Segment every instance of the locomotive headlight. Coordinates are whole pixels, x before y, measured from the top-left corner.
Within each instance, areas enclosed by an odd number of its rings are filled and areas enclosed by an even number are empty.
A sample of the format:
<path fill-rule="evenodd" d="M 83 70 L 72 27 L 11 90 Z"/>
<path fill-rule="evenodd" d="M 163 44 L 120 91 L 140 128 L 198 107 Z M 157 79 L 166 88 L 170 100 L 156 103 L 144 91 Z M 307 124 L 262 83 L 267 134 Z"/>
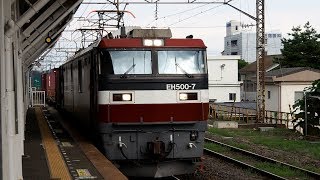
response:
<path fill-rule="evenodd" d="M 163 39 L 144 39 L 143 41 L 143 45 L 146 46 L 163 46 L 164 44 L 164 43 Z"/>
<path fill-rule="evenodd" d="M 186 93 L 180 93 L 179 95 L 179 99 L 182 100 L 188 100 L 188 94 Z"/>
<path fill-rule="evenodd" d="M 162 39 L 154 39 L 153 41 L 153 45 L 156 46 L 163 46 L 164 44 Z"/>
<path fill-rule="evenodd" d="M 125 101 L 131 101 L 132 99 L 132 95 L 130 94 L 122 94 L 122 100 Z"/>
<path fill-rule="evenodd" d="M 144 39 L 143 43 L 145 47 L 146 46 L 153 46 L 153 40 L 149 39 Z"/>
<path fill-rule="evenodd" d="M 181 101 L 190 100 L 198 100 L 198 94 L 196 93 L 179 93 L 179 98 Z"/>
<path fill-rule="evenodd" d="M 113 101 L 132 101 L 132 94 L 130 93 L 125 93 L 121 94 L 113 94 Z"/>
<path fill-rule="evenodd" d="M 194 141 L 198 139 L 198 131 L 191 131 L 190 134 L 190 141 Z"/>

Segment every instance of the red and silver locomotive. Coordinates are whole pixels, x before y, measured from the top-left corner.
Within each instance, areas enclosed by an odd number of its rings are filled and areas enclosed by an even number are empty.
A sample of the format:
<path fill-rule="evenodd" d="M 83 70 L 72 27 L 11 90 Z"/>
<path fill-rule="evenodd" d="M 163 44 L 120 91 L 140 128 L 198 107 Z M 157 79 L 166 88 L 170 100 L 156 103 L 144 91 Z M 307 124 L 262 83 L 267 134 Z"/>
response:
<path fill-rule="evenodd" d="M 103 149 L 106 156 L 111 160 L 119 164 L 121 169 L 126 175 L 137 176 L 162 177 L 193 172 L 203 153 L 204 135 L 207 128 L 208 110 L 208 81 L 206 57 L 206 47 L 202 40 L 189 38 L 183 39 L 172 39 L 170 29 L 134 29 L 125 37 L 117 38 L 105 37 L 98 42 L 79 52 L 60 68 L 60 80 L 61 106 L 76 117 L 82 125 L 95 130 L 101 139 Z"/>

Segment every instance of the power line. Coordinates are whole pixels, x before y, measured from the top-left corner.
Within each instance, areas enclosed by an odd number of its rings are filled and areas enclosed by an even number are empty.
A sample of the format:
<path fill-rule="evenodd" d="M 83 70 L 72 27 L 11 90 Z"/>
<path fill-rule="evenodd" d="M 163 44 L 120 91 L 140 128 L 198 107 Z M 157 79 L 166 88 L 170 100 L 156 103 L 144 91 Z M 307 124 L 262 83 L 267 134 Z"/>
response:
<path fill-rule="evenodd" d="M 177 24 L 184 21 L 197 16 L 206 12 L 217 8 L 222 6 L 223 4 L 216 6 L 212 8 L 208 9 L 204 11 L 201 11 L 201 12 L 188 17 L 180 20 L 171 24 L 167 25 L 170 27 L 172 25 Z"/>
<path fill-rule="evenodd" d="M 80 17 L 82 17 L 86 11 L 89 6 L 89 4 L 87 4 L 84 10 L 83 11 L 83 12 Z M 76 24 L 75 23 L 78 21 L 75 21 L 72 25 L 72 26 Z M 92 0 L 90 0 L 90 1 L 91 1 Z M 71 25 L 70 24 L 70 26 L 71 26 Z"/>
<path fill-rule="evenodd" d="M 159 19 L 163 19 L 169 17 L 175 16 L 186 12 L 195 10 L 205 6 L 209 4 L 220 4 L 219 6 L 215 7 L 202 11 L 201 12 L 185 18 L 174 23 L 170 24 L 170 26 L 184 21 L 199 15 L 216 8 L 224 4 L 233 1 L 231 0 L 217 0 L 213 1 L 197 0 L 174 1 L 153 0 L 145 1 L 127 1 L 123 0 L 118 4 L 126 4 L 124 5 L 133 4 L 138 4 L 136 5 L 142 4 L 146 5 L 163 4 L 172 5 L 174 4 L 179 5 L 184 4 L 195 5 L 200 4 L 200 6 L 192 8 L 176 13 L 161 17 L 156 18 Z M 78 21 L 79 23 L 80 17 L 81 17 L 87 12 L 90 5 L 96 5 L 103 4 L 102 8 L 97 7 L 97 9 L 102 9 L 106 7 L 113 5 L 117 5 L 114 3 L 117 1 L 107 0 L 109 1 L 99 2 L 92 2 L 92 0 L 87 1 L 89 2 L 84 2 L 81 4 L 86 5 L 83 10 L 78 14 L 82 15 L 71 25 L 75 25 Z M 71 34 L 71 39 L 72 41 L 76 41 L 80 39 L 82 35 L 78 36 L 79 32 L 76 31 L 74 35 L 76 36 L 74 37 L 73 38 Z M 216 28 L 225 27 L 223 26 L 217 26 L 213 27 L 171 27 L 174 28 Z M 88 37 L 91 35 L 84 35 L 84 37 Z M 97 23 L 96 21 L 94 24 Z M 68 31 L 71 32 L 71 30 Z M 77 47 L 77 42 L 76 45 Z"/>
<path fill-rule="evenodd" d="M 137 1 L 123 2 L 119 2 L 119 4 L 127 4 L 144 5 L 148 4 L 151 5 L 156 4 L 156 3 L 165 5 L 182 4 L 221 4 L 228 3 L 234 0 L 227 0 L 229 1 L 224 0 L 218 1 L 193 1 L 187 0 L 185 1 L 157 1 L 159 2 L 153 1 Z M 114 3 L 109 1 L 107 2 L 100 2 L 96 1 L 98 2 L 82 2 L 82 4 L 114 4 Z"/>
<path fill-rule="evenodd" d="M 192 29 L 190 28 L 195 29 L 205 29 L 220 28 L 225 28 L 225 26 L 197 26 L 199 27 L 193 26 L 194 27 L 188 26 L 173 26 L 169 28 L 174 29 L 184 29 L 185 28 Z"/>
<path fill-rule="evenodd" d="M 178 15 L 183 13 L 197 9 L 205 6 L 209 4 L 208 3 L 197 7 L 188 9 L 177 13 L 172 14 L 165 16 L 159 17 L 157 20 L 167 18 L 170 17 Z M 147 24 L 146 26 L 148 26 L 155 21 L 157 21 L 155 20 L 153 20 L 153 21 Z"/>

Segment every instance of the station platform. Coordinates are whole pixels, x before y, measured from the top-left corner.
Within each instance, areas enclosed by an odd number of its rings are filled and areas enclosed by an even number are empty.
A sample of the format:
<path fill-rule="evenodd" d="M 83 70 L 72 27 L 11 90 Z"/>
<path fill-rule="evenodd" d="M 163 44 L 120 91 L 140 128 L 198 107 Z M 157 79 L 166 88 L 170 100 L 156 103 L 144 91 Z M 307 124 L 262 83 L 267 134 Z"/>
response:
<path fill-rule="evenodd" d="M 49 107 L 47 108 L 36 107 L 28 109 L 26 121 L 25 142 L 24 141 L 25 149 L 23 160 L 23 176 L 25 180 L 32 180 L 36 179 L 43 180 L 54 180 L 89 179 L 115 179 L 123 180 L 127 179 L 98 149 L 78 133 L 74 128 L 64 121 L 58 112 L 54 109 Z"/>

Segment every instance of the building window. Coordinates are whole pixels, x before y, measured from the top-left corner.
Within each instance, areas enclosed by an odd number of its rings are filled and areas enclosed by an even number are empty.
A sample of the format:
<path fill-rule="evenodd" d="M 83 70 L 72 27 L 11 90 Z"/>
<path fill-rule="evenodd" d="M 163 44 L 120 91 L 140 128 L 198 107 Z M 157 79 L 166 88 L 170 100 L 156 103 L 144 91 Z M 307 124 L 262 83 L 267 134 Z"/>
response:
<path fill-rule="evenodd" d="M 273 38 L 276 38 L 277 36 L 277 34 L 273 34 Z"/>
<path fill-rule="evenodd" d="M 265 44 L 266 46 L 268 42 L 268 38 L 265 38 Z"/>
<path fill-rule="evenodd" d="M 271 91 L 268 91 L 268 92 L 267 96 L 269 100 L 271 97 Z"/>
<path fill-rule="evenodd" d="M 227 46 L 229 46 L 229 42 L 227 42 Z"/>
<path fill-rule="evenodd" d="M 235 26 L 235 30 L 238 30 L 238 26 Z"/>
<path fill-rule="evenodd" d="M 231 47 L 236 47 L 237 45 L 237 40 L 231 40 Z"/>
<path fill-rule="evenodd" d="M 236 99 L 236 93 L 229 93 L 229 100 L 235 101 Z"/>
<path fill-rule="evenodd" d="M 272 38 L 272 34 L 268 34 L 268 38 Z"/>
<path fill-rule="evenodd" d="M 238 52 L 231 52 L 231 55 L 238 55 Z"/>
<path fill-rule="evenodd" d="M 304 96 L 304 92 L 302 91 L 295 91 L 294 94 L 294 102 L 299 101 L 297 100 L 302 100 Z"/>
<path fill-rule="evenodd" d="M 276 34 L 278 35 L 276 36 L 281 38 L 281 34 Z"/>

